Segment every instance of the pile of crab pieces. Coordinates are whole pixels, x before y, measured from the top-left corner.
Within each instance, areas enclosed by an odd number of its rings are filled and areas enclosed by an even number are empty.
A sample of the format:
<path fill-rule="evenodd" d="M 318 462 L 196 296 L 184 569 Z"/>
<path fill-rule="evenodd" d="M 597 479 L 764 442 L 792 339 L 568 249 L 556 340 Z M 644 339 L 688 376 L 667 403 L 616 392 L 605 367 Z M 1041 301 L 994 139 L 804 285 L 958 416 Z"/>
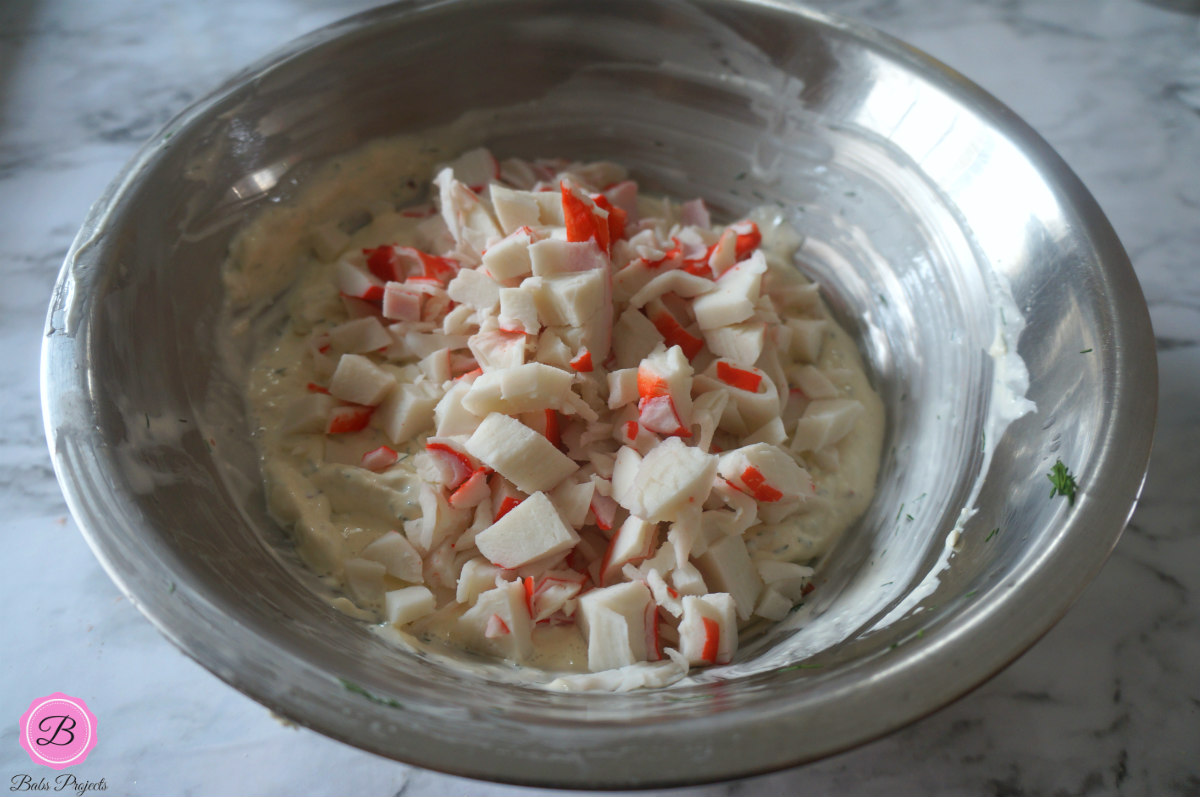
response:
<path fill-rule="evenodd" d="M 344 565 L 351 593 L 381 600 L 388 619 L 399 627 L 442 611 L 457 611 L 460 634 L 480 647 L 520 661 L 533 652 L 537 627 L 575 624 L 587 640 L 589 669 L 596 671 L 663 658 L 669 646 L 694 666 L 727 663 L 736 652 L 739 628 L 754 617 L 781 620 L 810 587 L 811 570 L 795 563 L 752 559 L 744 539 L 761 524 L 779 524 L 814 501 L 815 487 L 799 456 L 817 451 L 836 463 L 836 447 L 862 411 L 816 366 L 826 325 L 815 287 L 763 256 L 759 228 L 750 220 L 715 229 L 701 200 L 654 209 L 620 167 L 605 163 L 499 161 L 476 149 L 441 170 L 434 181 L 436 213 L 420 222 L 427 251 L 398 243 L 344 254 L 331 268 L 349 321 L 312 332 L 309 354 L 322 379 L 290 408 L 289 430 L 338 437 L 372 429 L 388 441 L 361 452 L 360 467 L 382 474 L 397 464 L 399 448 L 417 446 L 421 517 L 380 538 Z M 412 585 L 382 593 L 385 574 Z"/>

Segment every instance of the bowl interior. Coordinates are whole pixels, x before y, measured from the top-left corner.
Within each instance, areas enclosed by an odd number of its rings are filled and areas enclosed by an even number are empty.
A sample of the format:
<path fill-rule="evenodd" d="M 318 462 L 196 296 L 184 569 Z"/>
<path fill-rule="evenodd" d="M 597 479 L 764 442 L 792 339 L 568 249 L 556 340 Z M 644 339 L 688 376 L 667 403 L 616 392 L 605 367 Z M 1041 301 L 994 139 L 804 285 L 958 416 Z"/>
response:
<path fill-rule="evenodd" d="M 604 786 L 674 784 L 747 774 L 818 757 L 893 729 L 957 696 L 1013 659 L 1059 617 L 1114 545 L 1141 483 L 1153 422 L 1154 351 L 1139 290 L 1112 230 L 1068 169 L 1010 113 L 948 70 L 877 34 L 776 4 L 615 0 L 603 5 L 511 0 L 485 3 L 407 3 L 318 32 L 241 76 L 168 126 L 98 204 L 69 256 L 51 314 L 44 369 L 48 433 L 72 508 L 109 572 L 166 635 L 219 676 L 288 717 L 371 751 L 458 774 L 535 784 Z M 888 435 L 875 503 L 827 559 L 819 587 L 801 612 L 743 649 L 732 666 L 706 671 L 679 688 L 637 694 L 560 694 L 520 685 L 503 665 L 459 665 L 382 644 L 368 628 L 329 607 L 325 587 L 297 564 L 284 533 L 267 517 L 243 397 L 247 346 L 227 335 L 229 301 L 219 268 L 247 218 L 287 208 L 322 162 L 376 137 L 410 135 L 422 157 L 393 165 L 396 185 L 429 179 L 428 164 L 480 143 L 506 155 L 612 159 L 627 165 L 647 190 L 704 199 L 725 219 L 771 204 L 805 236 L 797 265 L 822 283 L 831 309 L 856 336 L 887 409 Z M 1047 498 L 1046 474 L 1057 457 L 1069 465 L 1084 489 L 1074 506 Z M 272 316 L 247 316 L 253 297 L 235 297 L 235 315 L 254 328 Z"/>

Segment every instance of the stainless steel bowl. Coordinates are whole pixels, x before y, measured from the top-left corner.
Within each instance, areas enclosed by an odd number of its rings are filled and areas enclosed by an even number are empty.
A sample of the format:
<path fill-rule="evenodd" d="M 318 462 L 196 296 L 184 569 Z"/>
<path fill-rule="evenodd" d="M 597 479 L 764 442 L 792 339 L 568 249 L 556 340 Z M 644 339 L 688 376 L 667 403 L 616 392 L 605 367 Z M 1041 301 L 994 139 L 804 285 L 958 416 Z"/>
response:
<path fill-rule="evenodd" d="M 168 638 L 219 677 L 286 717 L 368 751 L 464 776 L 539 785 L 604 787 L 674 785 L 756 773 L 812 760 L 889 732 L 953 700 L 1013 660 L 1056 621 L 1100 567 L 1132 511 L 1145 472 L 1156 406 L 1156 364 L 1147 310 L 1125 253 L 1092 197 L 1051 149 L 1011 112 L 953 70 L 870 29 L 772 0 L 433 1 L 384 8 L 309 35 L 238 76 L 180 116 L 144 148 L 94 207 L 65 262 L 51 306 L 43 357 L 44 417 L 54 461 L 73 513 L 111 577 Z M 507 683 L 499 667 L 464 675 L 434 659 L 381 645 L 369 629 L 328 607 L 265 511 L 235 363 L 243 353 L 218 346 L 225 294 L 219 271 L 231 239 L 256 212 L 294 197 L 317 162 L 379 136 L 427 130 L 475 112 L 464 145 L 486 143 L 502 154 L 611 158 L 626 163 L 652 190 L 705 198 L 728 217 L 773 202 L 807 235 L 800 264 L 824 283 L 831 306 L 858 336 L 888 410 L 889 433 L 877 500 L 829 559 L 804 626 L 781 630 L 747 647 L 735 663 L 679 688 L 632 694 L 558 694 Z M 987 418 L 1004 400 L 989 353 L 998 323 L 1019 330 L 1019 344 L 1037 409 L 986 441 Z M 1078 500 L 1050 499 L 1046 473 L 1059 457 L 1079 479 Z M 959 521 L 962 535 L 949 551 L 946 541 Z"/>

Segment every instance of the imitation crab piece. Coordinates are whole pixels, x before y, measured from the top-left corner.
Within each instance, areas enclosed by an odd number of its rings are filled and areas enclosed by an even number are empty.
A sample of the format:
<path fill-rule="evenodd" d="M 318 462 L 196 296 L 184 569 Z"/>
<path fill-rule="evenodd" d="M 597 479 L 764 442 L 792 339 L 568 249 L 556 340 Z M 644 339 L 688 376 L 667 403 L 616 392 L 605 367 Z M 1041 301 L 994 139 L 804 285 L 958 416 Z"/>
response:
<path fill-rule="evenodd" d="M 594 496 L 594 483 L 589 480 L 585 482 L 574 484 L 566 480 L 551 492 L 550 498 L 565 522 L 577 529 L 584 527 Z"/>
<path fill-rule="evenodd" d="M 624 522 L 610 540 L 600 568 L 600 585 L 607 585 L 614 581 L 625 564 L 638 562 L 649 556 L 653 549 L 656 535 L 657 525 L 631 515 Z"/>
<path fill-rule="evenodd" d="M 696 390 L 706 392 L 717 389 L 727 391 L 729 399 L 721 418 L 721 428 L 737 435 L 749 434 L 780 414 L 781 408 L 779 394 L 773 381 L 761 368 L 733 364 L 721 358 L 712 362 L 702 374 L 695 378 Z"/>
<path fill-rule="evenodd" d="M 381 350 L 391 345 L 393 341 L 392 337 L 376 316 L 369 316 L 342 323 L 329 330 L 329 342 L 332 349 L 339 352 L 359 354 Z"/>
<path fill-rule="evenodd" d="M 496 307 L 499 301 L 499 287 L 494 280 L 485 273 L 475 269 L 463 269 L 447 284 L 447 294 L 451 300 L 482 310 L 491 310 Z"/>
<path fill-rule="evenodd" d="M 498 649 L 507 657 L 520 662 L 533 653 L 532 637 L 532 622 L 527 605 L 524 586 L 519 580 L 500 584 L 479 594 L 473 606 L 459 618 L 458 627 L 465 637 L 479 646 L 486 640 L 491 640 L 491 647 Z"/>
<path fill-rule="evenodd" d="M 382 307 L 382 314 L 384 318 L 407 322 L 419 322 L 422 318 L 422 309 L 425 293 L 411 286 L 398 282 L 385 283 Z"/>
<path fill-rule="evenodd" d="M 420 584 L 423 580 L 423 565 L 421 555 L 403 535 L 395 531 L 389 531 L 365 547 L 360 553 L 360 557 L 383 564 L 387 574 L 391 576 L 413 584 Z"/>
<path fill-rule="evenodd" d="M 563 213 L 568 242 L 579 242 L 594 241 L 606 255 L 610 252 L 611 245 L 607 211 L 597 206 L 593 200 L 577 188 L 562 180 L 560 184 Z"/>
<path fill-rule="evenodd" d="M 371 302 L 380 302 L 384 296 L 384 281 L 353 264 L 345 260 L 339 260 L 335 266 L 335 279 L 340 295 Z"/>
<path fill-rule="evenodd" d="M 736 487 L 762 503 L 791 502 L 806 500 L 813 495 L 812 481 L 806 470 L 796 463 L 793 457 L 776 446 L 764 443 L 754 443 L 723 454 L 719 458 L 718 473 Z"/>
<path fill-rule="evenodd" d="M 503 284 L 510 284 L 530 274 L 532 270 L 532 265 L 529 248 L 535 238 L 533 230 L 526 226 L 521 226 L 499 241 L 492 244 L 482 255 L 482 268 L 495 280 Z"/>
<path fill-rule="evenodd" d="M 682 597 L 683 613 L 679 626 L 680 652 L 691 665 L 724 664 L 730 662 L 737 648 L 737 626 L 733 599 L 728 594 L 716 593 L 700 596 L 686 596 Z"/>
<path fill-rule="evenodd" d="M 348 434 L 360 431 L 368 427 L 375 408 L 357 405 L 336 406 L 330 413 L 325 430 L 327 434 Z"/>
<path fill-rule="evenodd" d="M 432 464 L 434 481 L 452 492 L 473 475 L 478 468 L 468 455 L 459 449 L 459 443 L 452 438 L 438 438 L 430 437 L 426 443 L 424 456 Z"/>
<path fill-rule="evenodd" d="M 638 290 L 629 300 L 629 307 L 640 308 L 668 293 L 672 293 L 683 298 L 693 298 L 713 291 L 717 287 L 713 281 L 678 270 L 671 270 L 656 276 Z"/>
<path fill-rule="evenodd" d="M 501 331 L 510 334 L 516 332 L 535 336 L 541 329 L 537 308 L 535 293 L 533 287 L 516 287 L 499 289 L 500 313 L 498 319 Z"/>
<path fill-rule="evenodd" d="M 488 330 L 472 335 L 468 341 L 468 347 L 483 371 L 500 371 L 524 365 L 526 350 L 526 335 L 520 331 Z"/>
<path fill-rule="evenodd" d="M 463 406 L 471 412 L 482 417 L 490 413 L 514 414 L 538 410 L 553 409 L 568 411 L 572 405 L 566 395 L 571 392 L 573 376 L 566 371 L 540 363 L 527 363 L 512 367 L 488 371 L 477 377 L 463 398 Z"/>
<path fill-rule="evenodd" d="M 814 573 L 813 568 L 794 563 L 771 560 L 762 560 L 754 563 L 764 584 L 792 602 L 799 601 L 810 587 L 810 580 Z"/>
<path fill-rule="evenodd" d="M 467 452 L 510 481 L 523 492 L 530 493 L 552 489 L 580 467 L 544 437 L 513 418 L 501 413 L 493 413 L 487 416 L 467 441 L 465 448 Z"/>
<path fill-rule="evenodd" d="M 482 557 L 475 557 L 465 562 L 460 572 L 456 588 L 456 603 L 472 605 L 480 594 L 490 589 L 495 585 L 497 576 L 501 574 L 501 569 L 492 564 Z"/>
<path fill-rule="evenodd" d="M 817 451 L 840 442 L 853 428 L 855 423 L 864 411 L 863 405 L 855 399 L 823 399 L 810 402 L 805 409 L 803 416 L 798 421 L 790 447 L 793 452 Z"/>
<path fill-rule="evenodd" d="M 717 470 L 717 458 L 685 444 L 673 436 L 662 442 L 636 463 L 636 472 L 628 473 L 634 463 L 625 452 L 637 453 L 626 447 L 620 450 L 613 474 L 613 498 L 633 514 L 653 522 L 674 520 L 682 509 L 690 505 L 701 506 L 708 496 Z"/>
<path fill-rule="evenodd" d="M 423 586 L 413 586 L 386 592 L 384 596 L 384 613 L 389 623 L 396 627 L 401 627 L 432 613 L 436 606 L 435 597 L 429 589 Z"/>
<path fill-rule="evenodd" d="M 395 377 L 378 366 L 367 357 L 357 354 L 343 354 L 340 359 L 329 386 L 330 394 L 341 400 L 361 405 L 374 406 L 379 404 L 395 386 Z"/>
<path fill-rule="evenodd" d="M 570 550 L 580 540 L 574 530 L 564 522 L 554 505 L 544 492 L 536 492 L 475 537 L 475 545 L 488 560 L 504 569 L 514 569 Z"/>
<path fill-rule="evenodd" d="M 392 443 L 399 444 L 405 443 L 421 432 L 433 425 L 434 409 L 443 394 L 438 387 L 427 382 L 398 384 L 387 396 L 378 409 L 381 424 L 385 434 Z"/>
<path fill-rule="evenodd" d="M 766 324 L 761 321 L 749 321 L 704 331 L 703 336 L 711 352 L 716 356 L 727 359 L 732 366 L 753 366 L 759 359 L 764 347 Z"/>
<path fill-rule="evenodd" d="M 479 192 L 491 182 L 500 178 L 500 164 L 490 151 L 485 148 L 476 148 L 463 153 L 447 165 L 452 171 L 455 179 L 468 186 L 475 192 Z"/>
<path fill-rule="evenodd" d="M 578 618 L 588 644 L 588 667 L 593 672 L 624 666 L 648 659 L 647 624 L 648 607 L 654 606 L 650 591 L 644 583 L 639 581 L 619 584 L 604 588 L 591 590 L 579 598 Z"/>
<path fill-rule="evenodd" d="M 767 264 L 761 252 L 755 252 L 751 257 L 725 272 L 716 283 L 716 289 L 693 300 L 692 309 L 701 330 L 708 330 L 745 321 L 754 314 L 761 292 L 762 275 L 767 272 Z"/>
<path fill-rule="evenodd" d="M 637 379 L 639 399 L 639 423 L 649 430 L 659 434 L 689 436 L 692 419 L 692 369 L 682 349 L 677 345 L 668 349 L 658 348 L 642 361 L 637 370 Z"/>
<path fill-rule="evenodd" d="M 511 234 L 523 227 L 535 228 L 549 226 L 563 226 L 562 204 L 558 192 L 543 192 L 519 191 L 493 184 L 491 188 L 491 199 L 498 219 L 505 233 Z"/>
<path fill-rule="evenodd" d="M 740 536 L 725 535 L 709 545 L 703 554 L 695 558 L 696 564 L 710 590 L 727 593 L 734 599 L 739 619 L 746 620 L 751 616 L 762 587 L 760 576 L 747 551 L 744 541 Z"/>
<path fill-rule="evenodd" d="M 613 330 L 613 349 L 616 356 L 616 364 L 618 368 L 637 368 L 641 361 L 657 347 L 665 342 L 664 337 L 643 313 L 634 309 L 626 309 L 620 316 Z"/>
<path fill-rule="evenodd" d="M 361 461 L 361 466 L 366 469 L 378 473 L 383 472 L 396 463 L 399 459 L 398 453 L 390 447 L 385 445 L 382 445 L 363 454 Z"/>
<path fill-rule="evenodd" d="M 529 250 L 533 275 L 540 277 L 561 276 L 597 270 L 606 271 L 609 264 L 603 253 L 593 241 L 577 242 L 565 241 L 557 239 L 545 239 L 530 245 Z"/>
<path fill-rule="evenodd" d="M 487 481 L 489 473 L 487 468 L 478 468 L 450 494 L 448 500 L 451 506 L 456 509 L 472 509 L 491 497 L 491 491 Z"/>

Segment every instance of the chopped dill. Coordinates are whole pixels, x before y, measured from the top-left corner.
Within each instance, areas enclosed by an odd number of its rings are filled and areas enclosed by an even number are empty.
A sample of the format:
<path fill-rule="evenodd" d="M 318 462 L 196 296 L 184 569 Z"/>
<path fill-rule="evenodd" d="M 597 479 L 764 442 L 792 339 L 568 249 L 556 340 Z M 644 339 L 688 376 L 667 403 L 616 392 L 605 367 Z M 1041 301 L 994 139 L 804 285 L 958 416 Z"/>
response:
<path fill-rule="evenodd" d="M 999 532 L 999 528 L 996 527 L 989 533 L 985 539 L 985 542 L 989 541 Z"/>
<path fill-rule="evenodd" d="M 1069 506 L 1073 506 L 1078 486 L 1074 476 L 1069 471 L 1062 461 L 1058 459 L 1047 476 L 1053 486 L 1049 496 L 1051 498 L 1059 495 L 1067 497 Z"/>

